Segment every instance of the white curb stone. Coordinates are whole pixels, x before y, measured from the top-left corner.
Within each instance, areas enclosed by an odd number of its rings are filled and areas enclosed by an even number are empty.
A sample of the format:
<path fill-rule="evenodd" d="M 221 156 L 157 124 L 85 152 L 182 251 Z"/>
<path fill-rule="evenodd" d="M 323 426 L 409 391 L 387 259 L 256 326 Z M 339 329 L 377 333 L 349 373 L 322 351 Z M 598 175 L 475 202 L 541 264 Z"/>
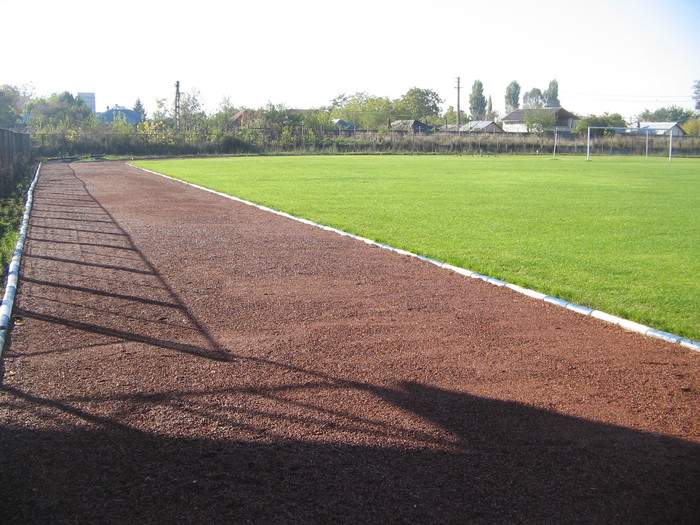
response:
<path fill-rule="evenodd" d="M 35 175 L 28 190 L 24 213 L 19 236 L 15 249 L 13 257 L 8 267 L 7 279 L 1 306 L 0 307 L 0 357 L 2 354 L 10 323 L 13 307 L 19 281 L 19 272 L 25 243 L 27 237 L 32 206 L 33 206 L 34 190 L 38 180 L 41 167 L 41 162 L 37 168 Z"/>

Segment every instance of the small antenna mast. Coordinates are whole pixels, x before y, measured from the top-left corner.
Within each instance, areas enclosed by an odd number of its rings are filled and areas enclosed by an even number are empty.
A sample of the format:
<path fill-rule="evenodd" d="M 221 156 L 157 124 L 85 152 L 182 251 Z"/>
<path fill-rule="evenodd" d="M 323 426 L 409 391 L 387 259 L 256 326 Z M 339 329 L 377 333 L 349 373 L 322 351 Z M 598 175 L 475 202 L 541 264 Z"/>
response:
<path fill-rule="evenodd" d="M 461 128 L 461 121 L 460 98 L 461 87 L 460 82 L 460 77 L 457 77 L 457 88 L 456 86 L 457 92 L 457 129 L 459 135 Z"/>
<path fill-rule="evenodd" d="M 176 128 L 179 133 L 180 129 L 180 82 L 176 80 L 175 86 L 176 90 L 175 95 L 175 112 Z"/>

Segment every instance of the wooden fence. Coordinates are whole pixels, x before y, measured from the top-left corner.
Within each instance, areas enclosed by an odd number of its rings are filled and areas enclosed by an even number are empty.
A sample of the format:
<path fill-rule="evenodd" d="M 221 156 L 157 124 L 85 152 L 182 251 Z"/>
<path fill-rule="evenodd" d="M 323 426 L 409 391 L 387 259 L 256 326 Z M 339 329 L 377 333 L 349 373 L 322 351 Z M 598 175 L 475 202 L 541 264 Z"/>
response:
<path fill-rule="evenodd" d="M 0 196 L 5 196 L 13 190 L 17 177 L 21 175 L 27 168 L 31 158 L 31 144 L 29 134 L 17 133 L 4 129 L 0 129 Z"/>

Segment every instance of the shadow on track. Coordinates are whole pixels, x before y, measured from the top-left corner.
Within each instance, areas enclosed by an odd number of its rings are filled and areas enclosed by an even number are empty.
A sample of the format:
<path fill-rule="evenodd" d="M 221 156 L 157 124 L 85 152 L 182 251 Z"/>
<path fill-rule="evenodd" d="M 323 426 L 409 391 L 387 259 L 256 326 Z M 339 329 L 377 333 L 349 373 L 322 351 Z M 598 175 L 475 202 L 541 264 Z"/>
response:
<path fill-rule="evenodd" d="M 696 490 L 700 479 L 700 448 L 685 442 L 584 421 L 517 404 L 475 397 L 417 384 L 405 384 L 393 390 L 364 386 L 404 410 L 419 412 L 455 434 L 459 442 L 452 452 L 432 450 L 417 437 L 411 448 L 309 442 L 279 438 L 261 443 L 198 438 L 160 436 L 143 432 L 108 418 L 97 418 L 58 400 L 45 400 L 5 387 L 3 397 L 14 409 L 37 412 L 63 426 L 73 421 L 71 430 L 32 429 L 0 427 L 0 477 L 4 487 L 0 515 L 4 523 L 130 522 L 135 523 L 464 523 L 475 522 L 542 523 L 605 522 L 628 523 L 695 523 L 700 513 Z M 168 405 L 177 395 L 171 393 L 149 402 Z M 233 420 L 209 418 L 209 422 L 224 426 L 237 424 Z M 307 418 L 319 418 L 317 412 L 308 410 Z M 595 436 L 582 442 L 578 435 Z M 95 428 L 89 431 L 82 423 L 88 422 Z"/>

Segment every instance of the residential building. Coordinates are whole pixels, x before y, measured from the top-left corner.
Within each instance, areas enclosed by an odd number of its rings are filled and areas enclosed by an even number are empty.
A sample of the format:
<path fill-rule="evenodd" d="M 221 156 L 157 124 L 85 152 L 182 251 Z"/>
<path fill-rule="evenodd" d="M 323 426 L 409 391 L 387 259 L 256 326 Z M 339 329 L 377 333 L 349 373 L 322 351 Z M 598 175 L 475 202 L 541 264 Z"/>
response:
<path fill-rule="evenodd" d="M 561 107 L 552 107 L 546 108 L 526 109 L 522 108 L 514 111 L 505 116 L 502 120 L 502 127 L 505 132 L 516 132 L 525 133 L 530 131 L 527 126 L 528 114 L 543 115 L 554 114 L 556 124 L 556 130 L 560 132 L 569 132 L 573 131 L 575 125 L 575 121 L 580 119 L 576 115 L 568 111 Z"/>
<path fill-rule="evenodd" d="M 119 119 L 125 119 L 126 123 L 133 125 L 138 124 L 142 122 L 142 115 L 130 109 L 128 109 L 122 106 L 116 106 L 112 108 L 109 108 L 104 112 L 97 115 L 100 121 L 106 123 L 111 123 Z"/>
<path fill-rule="evenodd" d="M 433 127 L 418 120 L 398 120 L 390 122 L 390 129 L 393 131 L 398 131 L 411 132 L 415 133 L 429 131 L 433 129 Z"/>
<path fill-rule="evenodd" d="M 493 121 L 471 121 L 468 123 L 460 126 L 459 130 L 456 125 L 446 125 L 438 127 L 439 131 L 451 132 L 455 132 L 459 131 L 464 133 L 480 132 L 487 133 L 503 133 L 504 131 L 501 126 Z"/>
<path fill-rule="evenodd" d="M 637 128 L 637 133 L 641 134 L 662 135 L 668 135 L 672 132 L 674 136 L 683 136 L 687 134 L 677 122 L 639 122 L 631 126 Z"/>
<path fill-rule="evenodd" d="M 332 119 L 331 121 L 334 125 L 339 131 L 354 131 L 357 129 L 356 126 L 341 119 Z"/>

